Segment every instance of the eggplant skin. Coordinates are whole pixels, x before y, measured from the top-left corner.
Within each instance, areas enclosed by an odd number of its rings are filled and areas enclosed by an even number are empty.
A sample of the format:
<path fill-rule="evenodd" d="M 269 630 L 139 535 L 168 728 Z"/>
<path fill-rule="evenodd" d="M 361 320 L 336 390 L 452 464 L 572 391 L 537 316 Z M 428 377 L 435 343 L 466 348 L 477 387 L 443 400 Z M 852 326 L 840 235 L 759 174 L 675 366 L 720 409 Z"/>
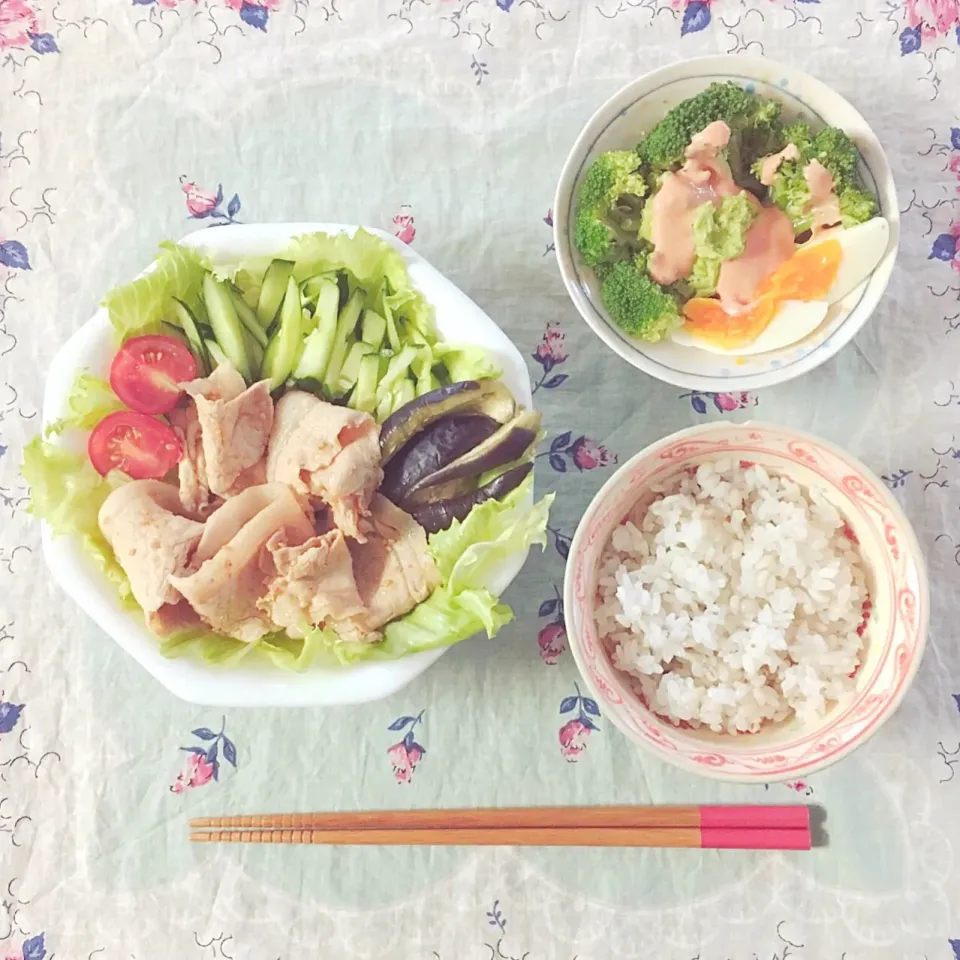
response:
<path fill-rule="evenodd" d="M 484 440 L 436 471 L 409 486 L 404 494 L 408 497 L 427 487 L 471 476 L 478 476 L 486 471 L 496 469 L 523 458 L 526 452 L 535 444 L 540 428 L 541 416 L 535 411 L 522 411 Z"/>
<path fill-rule="evenodd" d="M 501 424 L 513 417 L 516 409 L 515 401 L 507 388 L 498 381 L 461 381 L 424 394 L 399 408 L 382 424 L 380 435 L 381 461 L 385 467 L 414 436 L 436 421 L 448 415 L 473 413 L 487 415 Z"/>
<path fill-rule="evenodd" d="M 518 466 L 495 478 L 482 487 L 472 492 L 459 497 L 409 507 L 408 511 L 429 535 L 449 528 L 455 520 L 463 521 L 475 506 L 490 499 L 501 499 L 519 486 L 533 470 L 533 462 L 528 462 Z"/>
<path fill-rule="evenodd" d="M 499 429 L 500 425 L 497 421 L 484 415 L 450 415 L 439 420 L 417 433 L 390 462 L 386 467 L 380 492 L 396 504 L 400 504 L 411 487 L 476 447 Z"/>

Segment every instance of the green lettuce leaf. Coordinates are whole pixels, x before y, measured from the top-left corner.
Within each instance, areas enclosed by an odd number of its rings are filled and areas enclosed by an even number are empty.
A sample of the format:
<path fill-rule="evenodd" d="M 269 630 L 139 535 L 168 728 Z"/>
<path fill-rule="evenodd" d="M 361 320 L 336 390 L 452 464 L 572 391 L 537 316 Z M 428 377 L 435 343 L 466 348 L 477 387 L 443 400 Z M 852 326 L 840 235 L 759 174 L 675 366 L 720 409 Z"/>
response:
<path fill-rule="evenodd" d="M 85 456 L 71 452 L 48 442 L 37 435 L 24 449 L 21 471 L 30 488 L 30 512 L 47 523 L 55 536 L 75 536 L 82 550 L 106 578 L 115 585 L 122 599 L 133 602 L 128 579 L 115 558 L 112 549 L 100 530 L 98 522 L 98 511 L 109 493 L 125 480 L 115 473 L 104 479 L 95 471 Z"/>
<path fill-rule="evenodd" d="M 490 638 L 514 618 L 509 607 L 500 603 L 489 591 L 482 589 L 454 591 L 441 586 L 432 595 L 406 615 L 386 625 L 382 642 L 375 644 L 340 641 L 334 637 L 331 643 L 330 631 L 313 631 L 325 647 L 344 665 L 370 660 L 392 660 L 415 653 L 450 645 L 467 639 L 484 629 Z"/>
<path fill-rule="evenodd" d="M 492 362 L 486 350 L 475 345 L 457 344 L 449 344 L 440 342 L 433 347 L 434 361 L 443 363 L 448 374 L 450 384 L 468 380 L 497 379 L 501 373 L 500 369 Z"/>
<path fill-rule="evenodd" d="M 45 433 L 46 437 L 59 435 L 69 428 L 91 430 L 108 414 L 125 408 L 106 381 L 89 373 L 81 373 L 76 377 L 68 398 L 68 414 L 47 426 Z"/>
<path fill-rule="evenodd" d="M 456 521 L 446 530 L 431 534 L 428 543 L 428 549 L 438 566 L 444 585 L 455 591 L 481 586 L 492 568 L 509 556 L 534 544 L 543 547 L 546 543 L 546 527 L 549 509 L 556 495 L 549 494 L 529 509 L 522 504 L 532 489 L 533 475 L 501 501 L 489 500 L 474 507 L 464 521 Z"/>
<path fill-rule="evenodd" d="M 127 284 L 115 288 L 108 293 L 102 303 L 107 310 L 120 343 L 132 336 L 160 332 L 163 318 L 171 298 L 175 296 L 192 307 L 196 302 L 200 292 L 203 277 L 208 268 L 207 260 L 194 249 L 164 242 L 156 259 L 156 268 L 149 273 Z"/>

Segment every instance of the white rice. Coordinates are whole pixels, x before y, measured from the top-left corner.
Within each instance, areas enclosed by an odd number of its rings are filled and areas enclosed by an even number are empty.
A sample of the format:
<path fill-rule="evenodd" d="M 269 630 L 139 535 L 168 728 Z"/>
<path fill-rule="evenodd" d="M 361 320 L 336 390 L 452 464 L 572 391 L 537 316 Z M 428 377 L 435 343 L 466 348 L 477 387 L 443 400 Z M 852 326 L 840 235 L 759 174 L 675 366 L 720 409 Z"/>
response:
<path fill-rule="evenodd" d="M 852 691 L 863 642 L 859 632 L 869 592 L 859 549 L 845 533 L 845 521 L 836 508 L 817 491 L 769 474 L 760 466 L 719 459 L 684 475 L 615 529 L 601 559 L 597 626 L 616 667 L 637 680 L 638 690 L 652 710 L 672 721 L 729 733 L 756 732 L 764 722 L 784 720 L 795 713 L 802 721 L 823 715 L 829 703 Z"/>

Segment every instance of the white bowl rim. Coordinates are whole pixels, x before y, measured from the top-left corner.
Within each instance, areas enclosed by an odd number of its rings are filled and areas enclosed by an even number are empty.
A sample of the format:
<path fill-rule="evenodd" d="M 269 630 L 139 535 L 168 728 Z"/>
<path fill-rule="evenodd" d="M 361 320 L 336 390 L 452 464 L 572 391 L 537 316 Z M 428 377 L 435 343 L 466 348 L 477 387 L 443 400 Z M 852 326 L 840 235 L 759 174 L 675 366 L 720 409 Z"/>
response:
<path fill-rule="evenodd" d="M 605 706 L 604 716 L 625 736 L 657 759 L 709 779 L 739 783 L 776 783 L 788 778 L 776 773 L 768 775 L 759 772 L 746 775 L 704 765 L 694 764 L 637 738 L 591 679 L 580 648 L 581 638 L 576 635 L 571 613 L 576 607 L 574 558 L 580 553 L 591 521 L 617 486 L 624 474 L 631 472 L 636 465 L 675 443 L 739 429 L 771 430 L 790 435 L 801 443 L 813 443 L 832 453 L 875 483 L 875 487 L 885 493 L 885 505 L 898 520 L 901 535 L 907 539 L 903 549 L 910 557 L 916 569 L 919 588 L 918 605 L 922 614 L 917 629 L 918 640 L 903 682 L 873 726 L 828 756 L 804 764 L 801 771 L 790 775 L 790 779 L 809 776 L 845 758 L 875 735 L 897 710 L 915 678 L 922 660 L 928 634 L 930 610 L 929 585 L 924 555 L 913 527 L 902 508 L 880 479 L 859 460 L 835 444 L 808 432 L 766 421 L 751 420 L 741 423 L 718 421 L 686 428 L 652 442 L 619 466 L 595 495 L 581 517 L 571 543 L 564 579 L 563 600 L 568 644 L 582 678 L 591 691 Z M 640 703 L 640 708 L 661 725 L 668 723 Z M 671 735 L 682 737 L 683 731 Z"/>
<path fill-rule="evenodd" d="M 311 667 L 299 672 L 284 670 L 268 663 L 222 667 L 187 657 L 164 658 L 153 636 L 124 609 L 77 547 L 74 537 L 54 537 L 46 523 L 40 524 L 44 559 L 55 581 L 94 622 L 168 690 L 189 703 L 225 707 L 300 707 L 356 704 L 384 698 L 402 689 L 443 655 L 449 647 L 441 647 L 389 661 L 369 661 L 342 668 Z M 420 282 L 426 278 L 435 285 L 433 298 L 454 297 L 459 311 L 470 320 L 462 326 L 468 332 L 472 323 L 486 326 L 518 402 L 533 409 L 529 372 L 518 348 L 482 309 L 411 247 L 381 229 L 361 227 L 390 243 L 404 258 L 415 285 L 431 300 L 431 291 L 421 289 Z M 61 416 L 76 374 L 89 366 L 82 351 L 95 351 L 112 329 L 105 309 L 101 307 L 61 345 L 50 365 L 45 384 L 42 417 L 44 427 Z M 274 244 L 274 250 L 298 235 L 317 231 L 354 234 L 361 226 L 319 222 L 265 222 L 201 228 L 183 237 L 178 244 L 208 249 L 248 244 Z M 527 552 L 506 560 L 493 579 L 492 591 L 499 596 L 519 572 L 527 557 Z M 62 437 L 50 440 L 58 445 L 71 445 Z M 138 277 L 156 268 L 152 262 Z M 461 342 L 472 341 L 466 334 Z"/>
<path fill-rule="evenodd" d="M 872 316 L 884 295 L 894 268 L 899 247 L 899 226 L 900 214 L 895 181 L 883 146 L 864 117 L 847 99 L 817 78 L 796 67 L 757 54 L 724 54 L 687 59 L 663 66 L 640 76 L 623 86 L 605 101 L 586 122 L 569 153 L 561 172 L 553 203 L 553 237 L 559 269 L 566 289 L 580 316 L 603 342 L 628 363 L 661 381 L 684 389 L 705 392 L 734 392 L 755 390 L 787 382 L 811 371 L 833 357 L 854 338 Z M 892 203 L 881 212 L 890 224 L 890 241 L 884 259 L 868 279 L 862 298 L 825 341 L 802 357 L 776 368 L 751 374 L 747 378 L 706 376 L 669 367 L 647 356 L 616 331 L 613 326 L 589 300 L 581 289 L 570 238 L 569 218 L 577 176 L 597 135 L 595 128 L 607 114 L 620 112 L 618 105 L 635 88 L 647 86 L 658 81 L 670 82 L 712 75 L 731 75 L 740 71 L 761 81 L 763 73 L 776 72 L 789 80 L 800 81 L 821 96 L 832 98 L 857 117 L 869 134 L 880 163 L 870 170 L 873 180 L 891 195 Z"/>

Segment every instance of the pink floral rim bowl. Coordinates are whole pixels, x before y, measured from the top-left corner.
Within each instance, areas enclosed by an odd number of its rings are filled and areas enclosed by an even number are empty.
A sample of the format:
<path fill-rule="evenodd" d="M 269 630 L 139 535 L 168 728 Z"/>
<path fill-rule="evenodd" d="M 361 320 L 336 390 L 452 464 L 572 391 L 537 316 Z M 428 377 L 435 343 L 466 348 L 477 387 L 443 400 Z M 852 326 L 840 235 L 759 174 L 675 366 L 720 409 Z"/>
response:
<path fill-rule="evenodd" d="M 624 734 L 662 760 L 709 778 L 752 783 L 781 781 L 806 776 L 842 758 L 868 739 L 897 708 L 918 669 L 926 639 L 929 604 L 927 578 L 919 544 L 909 522 L 883 483 L 866 467 L 828 442 L 786 428 L 762 423 L 733 424 L 717 423 L 680 431 L 644 449 L 616 471 L 588 506 L 573 539 L 565 578 L 564 596 L 568 642 L 581 673 L 601 703 L 605 714 Z M 732 455 L 760 464 L 772 473 L 786 475 L 806 487 L 821 490 L 843 515 L 859 544 L 867 572 L 872 608 L 864 633 L 865 646 L 853 693 L 833 705 L 814 723 L 793 719 L 763 727 L 758 733 L 733 736 L 703 729 L 680 728 L 650 711 L 635 691 L 633 678 L 615 669 L 596 628 L 597 576 L 601 555 L 612 532 L 650 487 L 706 460 Z"/>

